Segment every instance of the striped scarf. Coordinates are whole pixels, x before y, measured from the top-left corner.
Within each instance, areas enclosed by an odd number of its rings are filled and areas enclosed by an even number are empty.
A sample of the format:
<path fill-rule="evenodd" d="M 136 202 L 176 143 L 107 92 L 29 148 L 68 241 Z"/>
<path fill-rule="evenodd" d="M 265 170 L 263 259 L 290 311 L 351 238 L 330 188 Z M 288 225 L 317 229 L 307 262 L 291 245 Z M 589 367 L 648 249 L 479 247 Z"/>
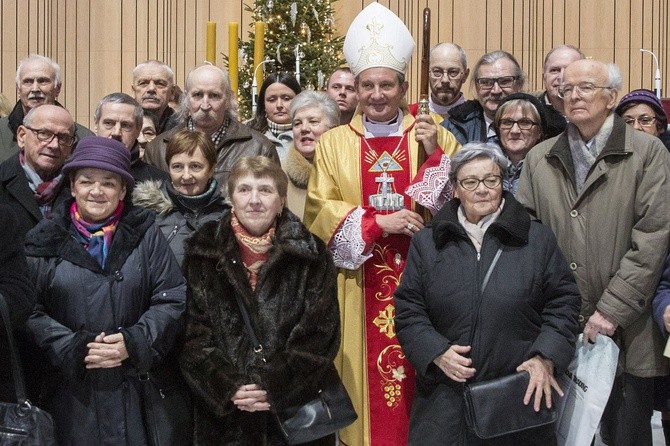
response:
<path fill-rule="evenodd" d="M 103 269 L 111 244 L 113 235 L 119 223 L 124 207 L 123 201 L 119 201 L 116 210 L 104 221 L 100 223 L 92 224 L 85 221 L 81 216 L 78 209 L 76 201 L 74 201 L 70 208 L 70 217 L 76 229 L 75 235 L 77 239 L 84 247 L 98 262 Z"/>

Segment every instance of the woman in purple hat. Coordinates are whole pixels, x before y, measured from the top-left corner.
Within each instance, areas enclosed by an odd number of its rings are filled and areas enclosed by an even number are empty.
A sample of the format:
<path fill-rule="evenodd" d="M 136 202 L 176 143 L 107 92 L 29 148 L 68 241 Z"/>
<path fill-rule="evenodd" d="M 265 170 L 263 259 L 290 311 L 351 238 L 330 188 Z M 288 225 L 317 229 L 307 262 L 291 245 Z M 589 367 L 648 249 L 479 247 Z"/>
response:
<path fill-rule="evenodd" d="M 636 129 L 660 138 L 668 150 L 670 150 L 670 133 L 668 130 L 668 120 L 666 114 L 660 101 L 652 91 L 644 89 L 637 89 L 623 96 L 615 110 L 616 114 L 622 117 L 626 123 L 632 126 Z"/>
<path fill-rule="evenodd" d="M 177 364 L 172 355 L 184 327 L 185 283 L 179 267 L 163 235 L 155 223 L 151 212 L 123 200 L 135 183 L 130 173 L 130 154 L 123 144 L 116 140 L 99 137 L 82 138 L 62 172 L 69 177 L 72 198 L 49 219 L 42 220 L 26 237 L 26 252 L 36 293 L 36 304 L 28 322 L 28 328 L 40 352 L 44 354 L 45 371 L 40 403 L 54 418 L 58 443 L 72 445 L 137 445 L 156 444 L 155 435 L 170 444 L 189 444 L 191 421 L 187 391 L 181 380 Z M 158 424 L 151 423 L 153 419 L 163 420 Z"/>

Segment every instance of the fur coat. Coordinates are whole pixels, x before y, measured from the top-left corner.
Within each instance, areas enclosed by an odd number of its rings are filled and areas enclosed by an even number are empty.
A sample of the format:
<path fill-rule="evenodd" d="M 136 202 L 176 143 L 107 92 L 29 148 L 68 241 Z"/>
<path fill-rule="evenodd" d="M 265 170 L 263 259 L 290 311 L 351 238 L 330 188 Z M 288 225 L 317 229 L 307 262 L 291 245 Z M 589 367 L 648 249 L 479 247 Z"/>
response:
<path fill-rule="evenodd" d="M 335 267 L 324 243 L 311 234 L 295 215 L 285 209 L 278 218 L 275 238 L 268 259 L 259 271 L 256 289 L 252 290 L 239 253 L 238 244 L 231 228 L 231 212 L 226 210 L 220 222 L 208 222 L 187 241 L 184 271 L 187 278 L 187 325 L 181 367 L 195 399 L 195 445 L 282 445 L 284 441 L 277 427 L 274 413 L 283 413 L 289 407 L 302 404 L 316 397 L 324 372 L 331 370 L 340 339 Z M 236 408 L 230 399 L 239 387 L 245 384 L 257 384 L 267 392 L 272 411 L 245 412 Z M 236 294 L 241 297 L 250 316 L 251 322 L 262 345 L 267 364 L 254 351 L 236 301 Z"/>

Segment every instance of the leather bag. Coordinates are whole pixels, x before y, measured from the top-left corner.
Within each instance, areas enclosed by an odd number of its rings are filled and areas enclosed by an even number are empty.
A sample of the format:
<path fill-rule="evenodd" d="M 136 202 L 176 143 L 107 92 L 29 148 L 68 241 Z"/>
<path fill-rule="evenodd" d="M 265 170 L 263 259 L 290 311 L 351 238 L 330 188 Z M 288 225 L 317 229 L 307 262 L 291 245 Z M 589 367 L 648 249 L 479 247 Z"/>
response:
<path fill-rule="evenodd" d="M 26 397 L 25 385 L 10 323 L 8 307 L 4 296 L 0 293 L 0 312 L 2 316 L 2 321 L 5 328 L 11 361 L 11 366 L 17 403 L 0 402 L 0 444 L 4 446 L 14 445 L 31 446 L 51 446 L 56 444 L 53 418 L 46 412 L 41 410 L 32 404 Z"/>
<path fill-rule="evenodd" d="M 547 409 L 543 401 L 539 412 L 534 411 L 532 400 L 527 406 L 522 403 L 530 378 L 528 371 L 522 371 L 503 377 L 471 384 L 465 384 L 464 389 L 464 395 L 466 411 L 466 422 L 470 430 L 480 439 L 489 439 L 530 429 L 554 423 L 557 418 L 557 413 L 554 407 Z"/>
<path fill-rule="evenodd" d="M 280 428 L 288 444 L 292 445 L 310 442 L 334 433 L 352 423 L 358 418 L 350 398 L 335 368 L 331 365 L 329 369 L 324 375 L 322 386 L 316 397 L 304 404 L 292 408 L 288 408 L 280 414 L 275 413 Z M 255 333 L 245 306 L 240 297 L 235 296 L 248 333 L 254 346 L 254 352 L 260 356 L 262 360 L 266 362 L 263 352 L 263 348 Z"/>

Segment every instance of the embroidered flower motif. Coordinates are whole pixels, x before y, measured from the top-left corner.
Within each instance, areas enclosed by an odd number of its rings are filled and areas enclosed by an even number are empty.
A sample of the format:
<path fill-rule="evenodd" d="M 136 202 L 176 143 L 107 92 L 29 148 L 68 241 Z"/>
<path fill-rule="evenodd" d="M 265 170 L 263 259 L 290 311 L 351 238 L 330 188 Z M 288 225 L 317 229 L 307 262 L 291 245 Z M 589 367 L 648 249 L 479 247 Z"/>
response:
<path fill-rule="evenodd" d="M 404 370 L 404 366 L 399 366 L 399 367 L 392 369 L 393 378 L 398 381 L 401 381 L 406 378 L 405 372 Z M 398 388 L 400 387 L 399 385 Z"/>
<path fill-rule="evenodd" d="M 385 307 L 385 310 L 379 312 L 379 316 L 374 319 L 373 322 L 378 328 L 379 326 L 380 333 L 384 333 L 389 339 L 395 338 L 394 321 L 394 306 L 390 304 Z"/>

